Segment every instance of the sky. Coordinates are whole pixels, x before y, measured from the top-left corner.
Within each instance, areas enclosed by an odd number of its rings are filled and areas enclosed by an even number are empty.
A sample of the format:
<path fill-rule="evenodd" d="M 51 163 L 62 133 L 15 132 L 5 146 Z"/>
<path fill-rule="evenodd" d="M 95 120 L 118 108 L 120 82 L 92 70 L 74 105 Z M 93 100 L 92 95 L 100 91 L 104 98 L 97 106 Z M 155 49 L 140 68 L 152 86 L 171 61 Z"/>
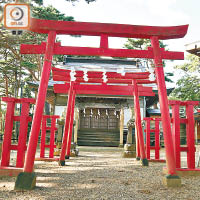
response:
<path fill-rule="evenodd" d="M 182 39 L 167 40 L 163 42 L 168 45 L 168 49 L 172 51 L 185 51 L 185 44 L 186 44 L 200 40 L 200 13 L 199 15 L 200 1 L 198 0 L 122 0 L 97 0 L 95 2 L 88 4 L 83 0 L 78 0 L 80 1 L 73 4 L 65 1 L 66 0 L 44 0 L 44 6 L 52 5 L 60 11 L 68 16 L 73 16 L 76 21 L 89 22 L 115 23 L 122 24 L 144 25 L 161 26 L 173 26 L 180 25 L 189 24 L 188 34 Z M 73 38 L 69 36 L 61 36 L 62 45 L 78 46 L 82 46 L 99 47 L 99 38 L 94 36 L 89 37 Z M 109 48 L 122 48 L 127 39 L 113 38 L 109 38 Z M 168 62 L 167 66 L 166 71 L 173 71 L 173 65 L 180 64 L 185 61 L 178 62 Z"/>

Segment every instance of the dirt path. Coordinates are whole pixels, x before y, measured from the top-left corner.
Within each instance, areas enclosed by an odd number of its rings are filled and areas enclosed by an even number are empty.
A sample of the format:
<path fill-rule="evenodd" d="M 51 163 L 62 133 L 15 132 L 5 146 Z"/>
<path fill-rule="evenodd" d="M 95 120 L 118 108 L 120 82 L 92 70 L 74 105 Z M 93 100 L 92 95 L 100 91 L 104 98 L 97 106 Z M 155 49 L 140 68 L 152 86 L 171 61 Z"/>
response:
<path fill-rule="evenodd" d="M 66 162 L 68 166 L 60 167 L 56 162 L 48 163 L 36 161 L 35 170 L 37 174 L 37 186 L 35 190 L 27 192 L 16 192 L 13 190 L 14 186 L 15 178 L 0 178 L 0 199 L 4 200 L 11 199 L 40 199 L 44 200 L 71 199 L 75 199 L 79 200 L 84 199 L 143 199 L 168 199 L 195 200 L 200 199 L 200 177 L 181 178 L 183 186 L 180 188 L 167 188 L 162 185 L 162 168 L 166 164 L 154 163 L 150 163 L 150 167 L 141 167 L 141 163 L 132 159 L 125 159 L 121 158 L 121 150 L 118 148 L 80 148 L 80 156 L 76 158 L 72 158 Z"/>

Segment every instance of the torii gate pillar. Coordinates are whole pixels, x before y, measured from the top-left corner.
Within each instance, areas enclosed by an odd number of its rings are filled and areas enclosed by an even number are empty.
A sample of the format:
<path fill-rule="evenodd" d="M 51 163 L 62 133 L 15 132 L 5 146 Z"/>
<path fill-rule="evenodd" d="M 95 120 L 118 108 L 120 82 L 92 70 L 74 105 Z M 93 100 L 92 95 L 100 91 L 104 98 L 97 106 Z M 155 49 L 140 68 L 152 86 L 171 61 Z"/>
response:
<path fill-rule="evenodd" d="M 40 84 L 39 88 L 38 93 L 33 121 L 30 136 L 25 162 L 24 169 L 18 176 L 15 185 L 15 190 L 29 190 L 33 189 L 36 185 L 36 176 L 34 172 L 33 171 L 35 156 L 36 151 L 37 147 L 38 139 L 40 131 L 41 122 L 43 114 L 44 107 L 48 84 L 49 79 L 51 70 L 51 66 L 53 55 L 54 47 L 56 36 L 56 32 L 54 31 L 50 31 L 48 35 L 48 39 L 45 54 L 44 62 L 43 67 Z"/>
<path fill-rule="evenodd" d="M 134 101 L 135 117 L 137 139 L 139 144 L 139 149 L 136 150 L 140 151 L 137 153 L 137 156 L 139 152 L 140 152 L 141 160 L 143 166 L 148 166 L 148 164 L 149 166 L 148 161 L 146 157 L 146 154 L 144 145 L 144 141 L 142 127 L 141 119 L 140 108 L 139 98 L 138 91 L 137 81 L 135 79 L 134 84 Z"/>
<path fill-rule="evenodd" d="M 165 185 L 169 186 L 176 187 L 181 185 L 181 179 L 177 176 L 176 171 L 175 153 L 173 143 L 171 127 L 170 122 L 169 103 L 168 103 L 166 87 L 164 73 L 161 55 L 158 38 L 156 36 L 152 36 L 154 37 L 151 37 L 151 43 L 153 48 L 154 56 L 155 71 L 157 84 L 158 88 L 159 102 L 160 104 L 161 116 L 163 127 L 164 140 L 165 144 L 166 154 L 166 159 L 168 175 L 164 177 L 163 181 Z"/>

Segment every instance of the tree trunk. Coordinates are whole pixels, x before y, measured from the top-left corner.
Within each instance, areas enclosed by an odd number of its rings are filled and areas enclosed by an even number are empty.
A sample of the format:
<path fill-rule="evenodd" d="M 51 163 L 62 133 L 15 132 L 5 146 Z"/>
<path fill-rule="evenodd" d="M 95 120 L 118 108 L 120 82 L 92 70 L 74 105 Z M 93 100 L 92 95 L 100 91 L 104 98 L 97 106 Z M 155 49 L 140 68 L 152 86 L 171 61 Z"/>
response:
<path fill-rule="evenodd" d="M 5 92 L 7 98 L 9 96 L 8 87 L 8 78 L 5 74 Z"/>
<path fill-rule="evenodd" d="M 0 134 L 4 133 L 3 132 L 2 119 L 2 115 L 1 102 L 1 97 L 0 99 Z"/>

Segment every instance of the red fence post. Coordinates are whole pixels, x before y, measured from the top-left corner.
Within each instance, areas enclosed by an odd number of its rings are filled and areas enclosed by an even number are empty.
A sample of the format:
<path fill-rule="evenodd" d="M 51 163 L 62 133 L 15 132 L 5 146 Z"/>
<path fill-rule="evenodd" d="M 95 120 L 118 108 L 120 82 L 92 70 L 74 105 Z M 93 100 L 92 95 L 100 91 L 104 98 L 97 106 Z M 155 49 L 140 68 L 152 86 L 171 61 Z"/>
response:
<path fill-rule="evenodd" d="M 57 129 L 56 126 L 56 119 L 60 117 L 57 115 L 43 115 L 42 121 L 41 132 L 41 136 L 40 153 L 40 157 L 35 159 L 37 161 L 57 161 L 58 159 L 59 158 L 54 158 L 54 148 L 56 148 L 55 141 L 55 133 Z M 46 144 L 46 137 L 48 129 L 50 132 L 50 144 Z M 45 149 L 48 148 L 49 148 L 49 158 L 45 157 Z M 52 125 L 48 126 L 47 121 L 47 119 L 51 119 L 51 124 Z"/>
<path fill-rule="evenodd" d="M 161 119 L 159 118 L 153 118 L 147 117 L 143 119 L 146 121 L 146 130 L 145 128 L 146 136 L 146 143 L 147 159 L 151 162 L 165 162 L 165 160 L 164 159 L 160 159 L 160 126 L 159 124 Z M 150 146 L 150 139 L 151 133 L 154 133 L 155 142 L 155 146 Z M 151 158 L 151 150 L 154 150 L 155 154 L 155 158 Z M 151 121 L 154 122 L 154 128 L 151 127 Z"/>
<path fill-rule="evenodd" d="M 23 98 L 25 99 L 20 99 L 22 106 L 20 120 L 19 136 L 18 141 L 17 154 L 16 167 L 22 168 L 24 166 L 24 162 L 26 149 L 26 144 L 28 128 L 28 123 L 31 119 L 29 121 L 29 114 L 30 104 L 33 103 L 31 104 L 35 103 L 35 99 L 27 99 Z"/>
<path fill-rule="evenodd" d="M 150 118 L 144 118 L 144 119 L 146 122 L 146 131 L 145 129 L 146 135 L 146 151 L 147 159 L 150 159 Z"/>
<path fill-rule="evenodd" d="M 75 92 L 73 93 L 72 104 L 71 113 L 70 124 L 68 137 L 67 146 L 67 151 L 66 155 L 69 159 L 70 156 L 71 142 L 73 129 L 74 115 L 75 99 L 77 97 L 75 96 Z"/>
<path fill-rule="evenodd" d="M 54 156 L 54 152 L 55 142 L 55 138 L 56 124 L 56 118 L 58 118 L 58 116 L 52 116 L 50 134 L 50 147 L 49 154 L 49 158 L 53 158 Z"/>
<path fill-rule="evenodd" d="M 154 56 L 155 71 L 157 84 L 158 88 L 159 102 L 160 104 L 161 116 L 163 127 L 164 140 L 165 144 L 166 156 L 167 170 L 169 175 L 176 175 L 176 166 L 174 149 L 172 136 L 170 120 L 170 116 L 168 102 L 166 89 L 164 73 L 161 55 L 158 38 L 156 36 L 152 36 L 154 37 L 151 37 L 151 43 L 153 48 Z M 178 181 L 179 177 L 177 177 Z M 169 179 L 169 178 L 170 177 L 166 178 Z M 177 183 L 180 184 L 180 183 L 181 182 Z"/>
<path fill-rule="evenodd" d="M 63 137 L 62 144 L 61 152 L 60 156 L 59 165 L 64 166 L 65 164 L 65 159 L 67 143 L 69 131 L 70 124 L 71 112 L 73 96 L 74 89 L 73 88 L 74 86 L 74 82 L 71 82 L 70 85 L 70 87 L 68 95 L 68 100 L 66 114 L 65 124 Z"/>
<path fill-rule="evenodd" d="M 170 106 L 171 104 L 172 110 L 172 132 L 174 147 L 175 151 L 176 167 L 177 168 L 181 168 L 181 156 L 180 139 L 180 113 L 179 115 L 180 111 L 180 101 L 169 101 Z"/>
<path fill-rule="evenodd" d="M 185 101 L 187 102 L 182 101 L 178 101 L 172 100 L 173 101 L 169 101 L 171 106 L 172 106 L 172 122 L 173 132 L 174 144 L 176 152 L 176 163 L 177 171 L 186 172 L 190 171 L 194 171 L 198 172 L 199 170 L 200 169 L 195 169 L 195 136 L 194 123 L 195 125 L 194 116 L 194 109 L 193 111 L 194 105 L 199 105 L 199 102 L 195 101 Z M 181 147 L 180 144 L 180 123 L 185 123 L 186 125 L 186 133 L 187 143 L 187 147 Z M 187 167 L 189 167 L 185 169 L 181 168 L 181 151 L 186 151 L 187 153 Z M 180 110 L 180 106 L 186 106 L 186 118 L 180 118 L 180 113 L 179 115 Z"/>
<path fill-rule="evenodd" d="M 137 83 L 138 82 L 134 81 L 134 103 L 135 113 L 136 127 L 137 131 L 137 135 L 139 139 L 140 152 L 141 158 L 141 159 L 143 166 L 148 166 L 148 160 L 146 159 L 146 155 L 145 151 L 144 142 L 142 126 L 141 120 L 140 107 L 138 92 L 138 88 Z"/>
<path fill-rule="evenodd" d="M 159 122 L 160 120 L 157 118 L 154 119 L 155 123 L 155 159 L 158 160 L 160 159 L 160 152 L 159 154 L 160 148 L 160 137 Z"/>
<path fill-rule="evenodd" d="M 6 176 L 17 176 L 23 170 L 25 153 L 26 153 L 26 143 L 28 128 L 28 122 L 31 121 L 31 117 L 29 115 L 29 107 L 31 103 L 33 104 L 35 103 L 35 99 L 25 98 L 20 99 L 5 97 L 1 99 L 6 102 L 7 102 L 7 108 L 5 126 L 5 130 L 3 143 L 2 156 L 1 164 L 0 169 L 0 174 Z M 18 144 L 12 144 L 12 132 L 14 121 L 19 121 L 20 123 L 19 131 Z M 13 150 L 17 151 L 16 164 L 16 166 L 10 166 L 10 156 L 11 150 Z M 19 116 L 15 116 L 14 113 L 16 103 L 22 104 L 21 115 Z"/>
<path fill-rule="evenodd" d="M 9 166 L 10 158 L 10 154 L 11 140 L 12 136 L 13 122 L 14 115 L 15 103 L 15 99 L 13 98 L 4 98 L 3 96 L 2 100 L 7 102 L 6 120 L 5 121 L 4 138 L 2 148 L 2 154 L 1 163 L 1 167 L 5 166 Z"/>
<path fill-rule="evenodd" d="M 186 127 L 187 143 L 188 150 L 187 155 L 187 160 L 188 168 L 190 169 L 194 169 L 195 167 L 195 139 L 194 135 L 195 129 L 194 131 L 195 124 L 194 117 L 194 113 L 193 109 L 194 105 L 191 104 L 189 100 L 187 103 L 186 101 L 186 112 L 187 122 Z"/>
<path fill-rule="evenodd" d="M 46 126 L 47 120 L 47 119 L 44 115 L 42 119 L 41 131 L 41 135 L 40 150 L 40 158 L 44 158 L 45 156 L 45 150 L 46 136 L 46 128 L 47 124 Z"/>

